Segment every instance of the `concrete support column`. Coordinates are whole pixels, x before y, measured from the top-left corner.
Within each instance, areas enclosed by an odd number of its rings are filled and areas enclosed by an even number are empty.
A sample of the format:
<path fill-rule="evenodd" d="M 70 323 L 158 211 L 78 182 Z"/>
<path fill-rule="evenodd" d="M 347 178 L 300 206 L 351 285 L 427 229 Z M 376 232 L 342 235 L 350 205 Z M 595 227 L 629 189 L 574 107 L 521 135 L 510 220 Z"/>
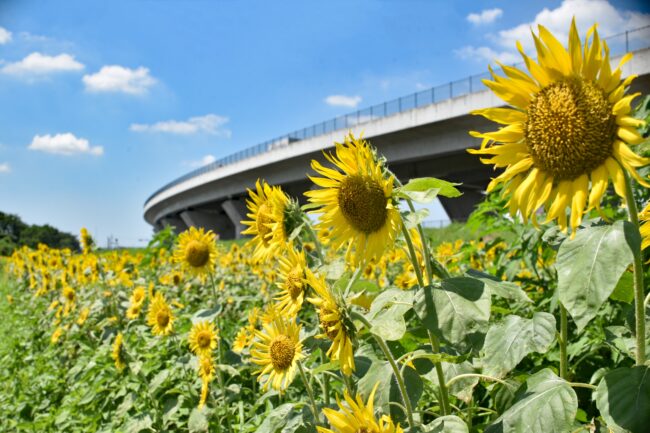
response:
<path fill-rule="evenodd" d="M 188 228 L 187 224 L 178 216 L 166 216 L 159 221 L 159 226 L 162 228 L 169 226 L 173 227 L 175 233 L 178 234 L 184 231 Z"/>
<path fill-rule="evenodd" d="M 188 210 L 181 213 L 180 216 L 187 225 L 192 227 L 203 228 L 206 230 L 211 230 L 218 235 L 220 239 L 231 239 L 235 236 L 234 227 L 228 217 L 222 213 L 213 210 L 208 212 L 199 210 Z"/>
<path fill-rule="evenodd" d="M 465 221 L 476 208 L 477 205 L 485 199 L 485 195 L 479 191 L 471 189 L 467 189 L 459 188 L 464 193 L 460 197 L 452 198 L 438 197 L 449 218 L 453 221 Z"/>
<path fill-rule="evenodd" d="M 228 217 L 235 228 L 235 238 L 238 239 L 244 236 L 240 233 L 247 228 L 241 221 L 246 219 L 247 210 L 246 206 L 242 200 L 235 199 L 231 199 L 223 202 L 222 207 Z"/>

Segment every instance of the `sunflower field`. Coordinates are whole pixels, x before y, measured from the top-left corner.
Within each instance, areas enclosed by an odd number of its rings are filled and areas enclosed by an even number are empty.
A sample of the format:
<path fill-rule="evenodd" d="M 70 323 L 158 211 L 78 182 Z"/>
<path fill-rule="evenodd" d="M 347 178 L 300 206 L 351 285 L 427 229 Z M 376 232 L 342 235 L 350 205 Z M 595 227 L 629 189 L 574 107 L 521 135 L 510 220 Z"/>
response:
<path fill-rule="evenodd" d="M 541 25 L 535 36 L 536 60 L 521 51 L 527 71 L 504 65 L 484 83 L 508 105 L 474 112 L 502 125 L 496 132 L 468 132 L 480 139 L 472 152 L 497 169 L 485 199 L 465 225 L 472 236 L 444 243 L 422 224 L 428 215 L 415 207 L 440 197 L 455 198 L 461 194 L 454 183 L 424 177 L 400 183 L 385 160 L 365 139 L 349 135 L 312 165 L 314 174 L 306 205 L 262 180 L 249 190 L 246 243 L 221 241 L 214 232 L 193 228 L 176 236 L 170 228 L 158 232 L 145 250 L 99 251 L 84 228 L 81 232 L 82 253 L 46 248 L 22 248 L 0 262 L 0 330 L 0 432 L 203 432 L 318 433 L 650 432 L 650 298 L 648 294 L 650 230 L 649 136 L 650 98 L 627 92 L 634 77 L 621 79 L 621 65 L 610 66 L 609 49 L 593 26 L 582 41 L 573 23 L 566 48 Z"/>

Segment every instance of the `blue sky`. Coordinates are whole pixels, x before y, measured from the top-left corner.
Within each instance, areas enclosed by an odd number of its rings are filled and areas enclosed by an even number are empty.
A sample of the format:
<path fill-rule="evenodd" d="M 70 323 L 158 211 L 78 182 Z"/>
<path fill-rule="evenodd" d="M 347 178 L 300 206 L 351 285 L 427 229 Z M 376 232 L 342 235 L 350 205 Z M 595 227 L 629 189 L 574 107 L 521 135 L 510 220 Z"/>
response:
<path fill-rule="evenodd" d="M 332 117 L 471 74 L 484 72 L 492 59 L 515 61 L 514 41 L 518 39 L 530 47 L 529 26 L 540 21 L 556 32 L 565 33 L 571 16 L 576 14 L 581 32 L 597 20 L 604 35 L 650 24 L 650 7 L 642 1 L 571 0 L 542 2 L 476 1 L 281 1 L 115 0 L 109 2 L 36 0 L 0 0 L 0 211 L 19 214 L 27 223 L 50 224 L 76 234 L 81 226 L 87 226 L 103 246 L 108 235 L 115 235 L 123 245 L 136 245 L 151 236 L 151 229 L 142 218 L 142 204 L 155 189 L 206 161 Z M 429 218 L 440 219 L 445 216 L 437 206 Z"/>

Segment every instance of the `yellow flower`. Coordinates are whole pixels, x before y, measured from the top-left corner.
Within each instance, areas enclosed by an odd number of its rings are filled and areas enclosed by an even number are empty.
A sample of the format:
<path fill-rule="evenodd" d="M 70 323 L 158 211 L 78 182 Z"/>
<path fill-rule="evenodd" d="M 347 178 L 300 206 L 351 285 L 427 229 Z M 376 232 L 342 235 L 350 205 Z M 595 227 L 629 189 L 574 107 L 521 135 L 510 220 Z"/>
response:
<path fill-rule="evenodd" d="M 57 327 L 51 336 L 51 344 L 57 344 L 63 334 L 63 328 L 59 326 L 60 327 Z"/>
<path fill-rule="evenodd" d="M 317 277 L 309 270 L 307 270 L 307 278 L 310 286 L 314 289 L 316 296 L 306 299 L 311 303 L 317 307 L 319 316 L 320 325 L 324 332 L 318 338 L 328 338 L 333 342 L 326 355 L 333 361 L 339 361 L 341 370 L 345 375 L 350 375 L 355 369 L 353 350 L 353 346 L 351 338 L 352 332 L 352 323 L 346 319 L 342 309 L 338 304 L 333 295 L 327 287 L 324 276 Z"/>
<path fill-rule="evenodd" d="M 76 296 L 75 291 L 72 287 L 68 286 L 64 286 L 62 292 L 63 292 L 63 296 L 66 300 L 66 302 L 70 302 L 68 303 L 74 302 Z"/>
<path fill-rule="evenodd" d="M 204 275 L 213 271 L 216 264 L 217 250 L 215 242 L 215 234 L 211 231 L 205 232 L 203 228 L 191 227 L 179 235 L 178 244 L 174 252 L 174 260 L 193 275 Z"/>
<path fill-rule="evenodd" d="M 300 311 L 304 297 L 306 285 L 306 276 L 305 271 L 307 267 L 305 256 L 303 252 L 299 253 L 292 247 L 287 249 L 288 257 L 279 257 L 280 271 L 280 282 L 276 283 L 280 290 L 280 294 L 274 298 L 278 302 L 276 307 L 279 314 L 289 316 L 294 316 Z"/>
<path fill-rule="evenodd" d="M 213 324 L 206 320 L 194 324 L 189 334 L 189 343 L 191 351 L 198 355 L 210 355 L 212 350 L 216 348 L 218 336 L 217 332 Z"/>
<path fill-rule="evenodd" d="M 242 327 L 238 332 L 233 342 L 232 350 L 236 353 L 241 353 L 244 349 L 249 348 L 254 338 L 254 334 L 255 330 L 248 327 Z"/>
<path fill-rule="evenodd" d="M 325 153 L 325 157 L 339 170 L 324 167 L 316 161 L 312 161 L 312 168 L 324 177 L 309 177 L 321 189 L 309 191 L 305 194 L 313 204 L 320 206 L 311 213 L 320 214 L 319 230 L 331 229 L 331 244 L 334 249 L 347 245 L 349 257 L 354 264 L 380 258 L 384 250 L 391 247 L 401 226 L 401 217 L 398 209 L 392 198 L 394 177 L 385 175 L 382 163 L 378 161 L 374 151 L 365 140 L 355 138 L 350 134 L 343 143 L 336 143 L 335 155 Z"/>
<path fill-rule="evenodd" d="M 80 326 L 82 326 L 84 324 L 88 317 L 90 312 L 90 308 L 86 307 L 82 309 L 77 320 L 77 324 Z"/>
<path fill-rule="evenodd" d="M 141 286 L 137 286 L 133 291 L 130 298 L 130 301 L 132 305 L 137 304 L 141 304 L 145 301 L 146 292 L 145 288 Z"/>
<path fill-rule="evenodd" d="M 170 308 L 161 292 L 157 292 L 150 304 L 147 317 L 147 322 L 152 328 L 153 335 L 168 335 L 172 330 L 174 317 Z"/>
<path fill-rule="evenodd" d="M 201 379 L 202 383 L 202 387 L 200 399 L 199 404 L 199 408 L 203 407 L 206 401 L 209 389 L 209 384 L 212 380 L 214 376 L 215 370 L 214 364 L 212 358 L 210 354 L 199 355 L 199 369 L 198 374 Z"/>
<path fill-rule="evenodd" d="M 82 250 L 84 254 L 90 253 L 94 242 L 88 231 L 85 227 L 82 227 L 80 231 L 80 237 Z"/>
<path fill-rule="evenodd" d="M 290 234 L 287 230 L 284 213 L 290 201 L 284 192 L 278 187 L 272 187 L 262 180 L 257 179 L 255 191 L 248 189 L 249 197 L 247 204 L 249 212 L 246 216 L 251 219 L 240 222 L 249 227 L 241 233 L 254 236 L 249 243 L 255 244 L 253 256 L 255 260 L 265 261 L 285 248 Z"/>
<path fill-rule="evenodd" d="M 626 172 L 646 187 L 650 185 L 637 174 L 636 168 L 646 165 L 650 160 L 637 155 L 627 146 L 639 144 L 643 139 L 635 129 L 645 123 L 630 116 L 631 102 L 638 94 L 623 96 L 634 76 L 621 80 L 621 66 L 633 56 L 626 54 L 616 69 L 611 71 L 608 44 L 600 39 L 595 26 L 589 29 L 583 48 L 574 20 L 570 29 L 567 51 L 557 39 L 543 26 L 539 25 L 539 35 L 533 34 L 537 50 L 537 62 L 525 54 L 520 44 L 517 45 L 531 75 L 512 67 L 500 65 L 506 77 L 499 76 L 492 72 L 492 80 L 483 81 L 497 95 L 513 108 L 489 108 L 473 112 L 506 126 L 495 132 L 470 132 L 474 136 L 484 139 L 480 149 L 468 152 L 491 156 L 480 160 L 486 164 L 494 164 L 495 168 L 505 168 L 504 172 L 489 183 L 488 192 L 500 184 L 505 184 L 503 194 L 509 195 L 509 211 L 513 216 L 519 211 L 526 222 L 529 216 L 536 225 L 536 212 L 542 206 L 546 211 L 546 223 L 555 220 L 564 232 L 570 226 L 573 235 L 580 225 L 584 214 L 591 209 L 600 209 L 600 202 L 607 189 L 611 178 L 616 193 L 624 199 Z"/>
<path fill-rule="evenodd" d="M 257 331 L 256 336 L 260 339 L 254 343 L 251 352 L 252 362 L 260 366 L 258 381 L 262 382 L 262 386 L 265 391 L 271 386 L 276 390 L 283 391 L 290 385 L 294 378 L 298 367 L 297 363 L 305 356 L 302 352 L 302 344 L 299 339 L 299 335 L 301 326 L 296 324 L 295 318 L 286 319 L 278 316 L 274 321 L 264 326 L 262 331 Z"/>
<path fill-rule="evenodd" d="M 370 395 L 366 404 L 358 393 L 356 400 L 352 398 L 346 389 L 344 392 L 344 397 L 347 407 L 337 398 L 337 402 L 340 409 L 339 411 L 328 408 L 323 408 L 323 413 L 334 430 L 322 427 L 317 427 L 318 433 L 357 433 L 361 432 L 368 433 L 403 433 L 403 429 L 399 425 L 395 425 L 391 418 L 387 415 L 383 415 L 378 421 L 374 414 L 374 397 L 378 386 L 377 382 Z"/>
<path fill-rule="evenodd" d="M 122 345 L 123 345 L 123 335 L 120 331 L 116 336 L 112 348 L 112 352 L 111 356 L 114 360 L 116 369 L 119 371 L 123 370 L 126 365 L 124 361 L 124 357 Z"/>
<path fill-rule="evenodd" d="M 132 304 L 134 303 L 130 304 L 126 312 L 126 317 L 130 320 L 134 320 L 138 318 L 141 312 L 142 308 L 142 304 Z"/>

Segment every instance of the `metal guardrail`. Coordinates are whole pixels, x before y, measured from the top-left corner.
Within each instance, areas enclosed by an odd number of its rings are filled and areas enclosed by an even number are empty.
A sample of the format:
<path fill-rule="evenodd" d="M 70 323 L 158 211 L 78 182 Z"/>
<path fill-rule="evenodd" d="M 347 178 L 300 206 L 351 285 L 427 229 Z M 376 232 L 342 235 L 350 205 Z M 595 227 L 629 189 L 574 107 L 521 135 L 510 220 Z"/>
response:
<path fill-rule="evenodd" d="M 269 151 L 278 148 L 288 146 L 295 142 L 326 134 L 337 130 L 348 129 L 371 121 L 457 97 L 486 90 L 482 80 L 491 76 L 486 72 L 437 86 L 366 108 L 322 122 L 313 125 L 239 151 L 190 172 L 165 185 L 157 190 L 146 200 L 145 205 L 154 197 L 163 191 L 192 178 L 219 168 Z M 650 47 L 650 25 L 623 32 L 606 38 L 611 53 L 621 54 Z M 523 63 L 515 65 L 521 67 Z"/>

